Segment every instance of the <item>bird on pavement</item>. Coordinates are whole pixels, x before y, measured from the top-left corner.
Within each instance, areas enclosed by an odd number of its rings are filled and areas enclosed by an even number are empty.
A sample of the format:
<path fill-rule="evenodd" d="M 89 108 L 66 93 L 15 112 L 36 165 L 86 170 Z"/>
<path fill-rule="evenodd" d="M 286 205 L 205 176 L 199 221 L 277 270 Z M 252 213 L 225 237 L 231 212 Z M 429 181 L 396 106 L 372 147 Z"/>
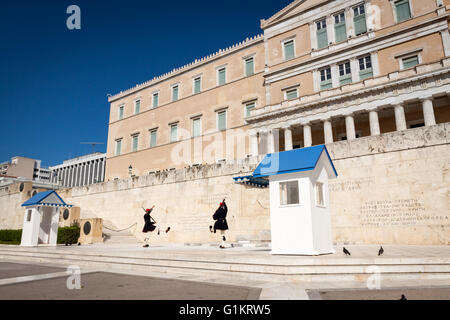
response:
<path fill-rule="evenodd" d="M 407 300 L 407 299 L 404 294 L 402 294 L 400 300 Z"/>
<path fill-rule="evenodd" d="M 381 247 L 383 246 L 381 246 L 378 253 L 378 256 L 380 256 L 384 253 L 384 249 Z"/>
<path fill-rule="evenodd" d="M 351 255 L 349 251 L 344 247 L 343 246 L 343 251 L 345 255 Z"/>

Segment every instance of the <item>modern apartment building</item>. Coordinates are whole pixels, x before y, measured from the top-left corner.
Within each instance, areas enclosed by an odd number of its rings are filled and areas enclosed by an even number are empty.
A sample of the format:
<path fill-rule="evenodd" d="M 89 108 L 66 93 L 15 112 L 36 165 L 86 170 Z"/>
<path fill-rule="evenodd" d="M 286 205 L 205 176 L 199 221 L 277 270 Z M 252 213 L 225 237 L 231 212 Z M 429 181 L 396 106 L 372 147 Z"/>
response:
<path fill-rule="evenodd" d="M 69 188 L 79 186 L 84 186 L 97 183 L 104 181 L 105 165 L 106 155 L 103 153 L 96 152 L 94 153 L 71 159 L 63 161 L 63 163 L 59 165 L 50 167 L 51 173 L 51 178 L 49 179 L 51 183 L 57 184 L 62 187 L 67 187 Z"/>
<path fill-rule="evenodd" d="M 17 156 L 8 161 L 0 164 L 0 175 L 25 179 L 32 181 L 49 182 L 50 180 L 50 170 L 45 168 L 41 167 L 41 160 L 37 160 L 29 158 Z"/>
<path fill-rule="evenodd" d="M 106 180 L 128 176 L 130 165 L 137 176 L 153 171 L 184 167 L 195 164 L 213 163 L 219 160 L 238 160 L 251 155 L 257 155 L 343 140 L 350 140 L 423 126 L 429 126 L 450 121 L 450 36 L 449 32 L 450 0 L 296 0 L 267 20 L 260 20 L 263 34 L 245 41 L 110 97 L 110 115 L 107 154 Z"/>

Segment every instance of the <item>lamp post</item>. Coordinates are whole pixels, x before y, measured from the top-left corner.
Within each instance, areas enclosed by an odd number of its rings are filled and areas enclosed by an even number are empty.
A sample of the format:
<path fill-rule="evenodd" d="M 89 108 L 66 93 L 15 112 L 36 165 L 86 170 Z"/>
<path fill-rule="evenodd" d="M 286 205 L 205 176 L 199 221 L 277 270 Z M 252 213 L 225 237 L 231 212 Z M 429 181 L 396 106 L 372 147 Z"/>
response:
<path fill-rule="evenodd" d="M 128 168 L 128 173 L 131 177 L 132 175 L 132 170 L 133 168 L 131 164 L 130 165 Z"/>

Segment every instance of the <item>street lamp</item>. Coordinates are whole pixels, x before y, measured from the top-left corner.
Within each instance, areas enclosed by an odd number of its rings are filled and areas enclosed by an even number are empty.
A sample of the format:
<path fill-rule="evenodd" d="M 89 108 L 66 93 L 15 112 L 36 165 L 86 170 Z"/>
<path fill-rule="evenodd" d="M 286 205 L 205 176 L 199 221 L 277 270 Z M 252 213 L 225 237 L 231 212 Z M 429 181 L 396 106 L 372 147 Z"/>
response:
<path fill-rule="evenodd" d="M 128 172 L 131 177 L 132 174 L 132 170 L 133 168 L 131 164 L 130 165 L 128 168 Z"/>

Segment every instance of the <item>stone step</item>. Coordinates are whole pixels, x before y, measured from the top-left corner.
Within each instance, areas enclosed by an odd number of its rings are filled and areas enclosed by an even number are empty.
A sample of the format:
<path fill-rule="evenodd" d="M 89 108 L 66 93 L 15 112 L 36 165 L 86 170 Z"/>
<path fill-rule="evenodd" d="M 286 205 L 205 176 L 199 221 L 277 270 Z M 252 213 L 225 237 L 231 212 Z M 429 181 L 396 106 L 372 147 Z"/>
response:
<path fill-rule="evenodd" d="M 127 255 L 118 255 L 110 252 L 100 253 L 88 252 L 81 250 L 54 248 L 33 248 L 13 247 L 6 248 L 0 245 L 0 259 L 10 261 L 20 261 L 83 266 L 109 270 L 118 269 L 125 270 L 157 272 L 171 274 L 233 277 L 237 278 L 270 281 L 366 281 L 375 271 L 379 273 L 383 280 L 445 279 L 450 281 L 450 258 L 444 259 L 429 258 L 387 259 L 348 259 L 344 258 L 328 259 L 302 259 L 288 263 L 289 259 L 252 259 L 252 257 L 244 257 L 240 259 L 214 254 L 210 255 L 200 254 L 159 251 L 143 251 L 142 256 L 135 253 Z"/>

